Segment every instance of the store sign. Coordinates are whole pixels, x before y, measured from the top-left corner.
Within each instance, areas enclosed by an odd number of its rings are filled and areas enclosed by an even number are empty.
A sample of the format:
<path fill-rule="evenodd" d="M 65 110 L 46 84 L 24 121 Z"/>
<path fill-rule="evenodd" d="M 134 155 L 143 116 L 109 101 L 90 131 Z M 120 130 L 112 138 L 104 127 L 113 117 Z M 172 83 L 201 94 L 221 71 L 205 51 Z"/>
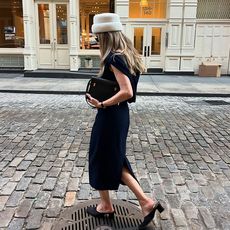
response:
<path fill-rule="evenodd" d="M 152 15 L 153 13 L 153 7 L 143 7 L 143 14 L 146 15 Z"/>
<path fill-rule="evenodd" d="M 15 34 L 5 34 L 5 40 L 15 40 Z"/>
<path fill-rule="evenodd" d="M 5 26 L 4 28 L 5 40 L 15 40 L 15 34 L 16 30 L 15 32 L 15 26 Z"/>

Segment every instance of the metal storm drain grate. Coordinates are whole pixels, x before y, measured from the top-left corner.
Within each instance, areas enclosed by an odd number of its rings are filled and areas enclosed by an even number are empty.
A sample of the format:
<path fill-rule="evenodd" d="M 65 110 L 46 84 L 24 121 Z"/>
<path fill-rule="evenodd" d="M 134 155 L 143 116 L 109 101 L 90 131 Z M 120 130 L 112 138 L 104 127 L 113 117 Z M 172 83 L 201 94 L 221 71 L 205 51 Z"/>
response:
<path fill-rule="evenodd" d="M 142 214 L 137 206 L 127 201 L 117 200 L 113 200 L 113 204 L 115 211 L 115 215 L 113 219 L 109 219 L 108 217 L 99 218 L 95 218 L 91 216 L 85 211 L 88 206 L 95 206 L 100 201 L 96 199 L 94 200 L 88 201 L 80 203 L 74 207 L 69 208 L 64 210 L 61 214 L 60 218 L 54 223 L 53 230 L 137 230 L 139 225 L 143 219 Z M 154 228 L 153 223 L 150 223 L 146 229 L 147 230 L 153 230 Z"/>
<path fill-rule="evenodd" d="M 208 105 L 206 102 L 202 101 L 185 101 L 187 104 L 192 105 Z"/>
<path fill-rule="evenodd" d="M 184 101 L 188 104 L 193 105 L 208 105 L 206 106 L 211 105 L 230 105 L 230 103 L 223 100 L 202 100 L 198 101 Z"/>
<path fill-rule="evenodd" d="M 204 100 L 205 102 L 211 105 L 229 105 L 230 103 L 223 100 Z"/>

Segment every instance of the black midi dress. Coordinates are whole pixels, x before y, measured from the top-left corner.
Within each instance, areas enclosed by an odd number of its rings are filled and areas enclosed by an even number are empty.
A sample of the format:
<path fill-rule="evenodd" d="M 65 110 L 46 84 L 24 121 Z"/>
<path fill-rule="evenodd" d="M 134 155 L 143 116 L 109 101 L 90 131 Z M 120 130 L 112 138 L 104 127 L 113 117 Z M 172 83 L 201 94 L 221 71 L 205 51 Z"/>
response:
<path fill-rule="evenodd" d="M 126 167 L 134 178 L 136 179 L 126 155 L 126 141 L 129 128 L 129 121 L 130 123 L 128 102 L 135 102 L 137 85 L 139 78 L 139 72 L 135 77 L 130 73 L 123 55 L 119 53 L 110 52 L 105 61 L 105 67 L 103 75 L 101 77 L 109 80 L 116 81 L 115 76 L 111 70 L 111 64 L 127 76 L 131 83 L 133 91 L 133 97 L 127 101 L 122 102 L 118 105 L 109 106 L 104 109 L 98 109 L 92 130 L 89 149 L 89 182 L 92 187 L 97 190 L 117 190 L 120 184 L 124 184 L 121 180 L 122 168 Z"/>

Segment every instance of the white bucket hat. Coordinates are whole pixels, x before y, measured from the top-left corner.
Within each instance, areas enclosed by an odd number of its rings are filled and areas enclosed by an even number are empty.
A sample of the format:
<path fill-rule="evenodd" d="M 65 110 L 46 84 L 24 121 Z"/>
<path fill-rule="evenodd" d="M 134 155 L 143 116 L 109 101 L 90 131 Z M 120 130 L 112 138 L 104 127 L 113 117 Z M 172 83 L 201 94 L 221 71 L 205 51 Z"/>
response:
<path fill-rule="evenodd" d="M 114 13 L 101 13 L 103 14 L 98 14 L 94 16 L 92 28 L 92 32 L 95 34 L 98 33 L 114 31 L 122 31 L 122 24 L 121 24 L 119 15 L 118 15 Z"/>

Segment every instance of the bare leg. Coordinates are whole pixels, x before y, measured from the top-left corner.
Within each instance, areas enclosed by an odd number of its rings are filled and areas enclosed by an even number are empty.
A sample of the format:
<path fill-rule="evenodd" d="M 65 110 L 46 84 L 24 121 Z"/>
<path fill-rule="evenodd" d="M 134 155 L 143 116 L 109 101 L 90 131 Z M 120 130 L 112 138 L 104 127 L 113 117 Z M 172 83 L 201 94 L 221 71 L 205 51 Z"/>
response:
<path fill-rule="evenodd" d="M 110 199 L 109 192 L 108 190 L 99 190 L 101 200 L 99 204 L 97 206 L 97 211 L 100 212 L 113 212 L 114 210 Z"/>
<path fill-rule="evenodd" d="M 127 168 L 123 167 L 122 174 L 122 180 L 131 190 L 135 195 L 137 198 L 142 209 L 143 215 L 146 216 L 152 209 L 154 205 L 154 201 L 150 198 L 147 197 L 140 186 L 136 180 L 130 173 Z"/>

